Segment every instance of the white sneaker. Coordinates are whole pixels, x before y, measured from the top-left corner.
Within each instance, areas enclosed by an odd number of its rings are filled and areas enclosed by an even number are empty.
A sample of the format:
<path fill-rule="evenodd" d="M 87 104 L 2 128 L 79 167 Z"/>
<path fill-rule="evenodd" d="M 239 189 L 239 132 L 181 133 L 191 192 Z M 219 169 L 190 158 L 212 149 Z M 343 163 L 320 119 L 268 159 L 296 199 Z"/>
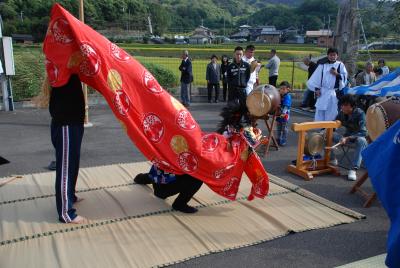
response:
<path fill-rule="evenodd" d="M 335 166 L 339 165 L 338 164 L 338 160 L 337 159 L 334 159 L 330 160 L 329 164 Z"/>
<path fill-rule="evenodd" d="M 349 170 L 348 175 L 348 180 L 353 181 L 355 181 L 357 179 L 356 170 Z"/>

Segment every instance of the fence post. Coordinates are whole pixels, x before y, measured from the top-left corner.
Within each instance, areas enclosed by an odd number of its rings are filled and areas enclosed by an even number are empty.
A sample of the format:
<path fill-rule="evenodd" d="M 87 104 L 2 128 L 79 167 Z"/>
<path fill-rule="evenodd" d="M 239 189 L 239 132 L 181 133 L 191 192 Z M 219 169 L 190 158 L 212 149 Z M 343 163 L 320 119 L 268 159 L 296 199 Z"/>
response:
<path fill-rule="evenodd" d="M 293 57 L 292 64 L 292 74 L 291 85 L 294 90 L 294 72 L 295 64 L 295 60 Z"/>

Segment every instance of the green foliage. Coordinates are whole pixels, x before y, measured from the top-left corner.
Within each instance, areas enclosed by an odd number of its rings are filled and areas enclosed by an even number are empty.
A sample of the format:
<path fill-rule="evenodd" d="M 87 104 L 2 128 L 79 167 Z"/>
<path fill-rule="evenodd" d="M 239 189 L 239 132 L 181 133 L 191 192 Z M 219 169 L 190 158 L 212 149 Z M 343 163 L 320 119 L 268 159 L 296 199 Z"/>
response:
<path fill-rule="evenodd" d="M 14 51 L 15 69 L 16 75 L 12 77 L 14 101 L 20 101 L 25 99 L 29 99 L 35 96 L 40 92 L 41 88 L 41 81 L 43 81 L 45 72 L 44 65 L 44 57 L 39 50 L 35 49 L 21 50 L 17 49 Z"/>
<path fill-rule="evenodd" d="M 177 77 L 174 73 L 174 72 L 169 69 L 168 69 L 163 66 L 153 63 L 145 62 L 141 62 L 148 71 L 153 74 L 153 75 L 162 87 L 171 93 L 174 93 L 172 89 L 174 87 L 177 85 Z"/>

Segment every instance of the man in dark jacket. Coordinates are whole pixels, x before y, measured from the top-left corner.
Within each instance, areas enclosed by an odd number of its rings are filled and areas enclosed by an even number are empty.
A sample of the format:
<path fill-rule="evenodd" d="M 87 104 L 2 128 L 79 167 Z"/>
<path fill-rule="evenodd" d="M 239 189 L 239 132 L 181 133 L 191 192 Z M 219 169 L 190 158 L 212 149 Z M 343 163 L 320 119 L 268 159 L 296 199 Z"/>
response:
<path fill-rule="evenodd" d="M 219 85 L 220 75 L 221 77 L 220 70 L 220 66 L 217 62 L 218 59 L 216 55 L 212 55 L 211 57 L 211 61 L 207 66 L 206 72 L 206 76 L 208 92 L 208 102 L 211 103 L 212 93 L 213 87 L 215 90 L 215 103 L 219 102 L 218 101 L 220 84 Z"/>
<path fill-rule="evenodd" d="M 190 101 L 189 94 L 188 90 L 191 82 L 192 82 L 193 78 L 192 69 L 192 64 L 190 58 L 189 60 L 189 55 L 188 51 L 184 51 L 182 55 L 182 61 L 179 67 L 179 69 L 181 72 L 181 80 L 180 78 L 181 84 L 181 100 L 183 105 L 186 106 L 190 106 Z"/>
<path fill-rule="evenodd" d="M 304 110 L 315 111 L 315 103 L 316 101 L 314 96 L 314 92 L 309 89 L 306 89 L 304 93 L 302 102 L 301 107 Z M 317 68 L 317 64 L 310 59 L 309 57 L 305 57 L 303 61 L 303 62 L 308 68 L 308 80 L 316 69 Z"/>
<path fill-rule="evenodd" d="M 341 99 L 341 110 L 335 119 L 340 121 L 342 125 L 345 129 L 345 133 L 341 134 L 337 131 L 334 132 L 333 139 L 335 143 L 339 142 L 343 145 L 348 144 L 354 144 L 355 148 L 354 154 L 352 158 L 352 166 L 348 173 L 348 180 L 356 181 L 356 172 L 360 167 L 362 160 L 361 152 L 369 145 L 366 139 L 367 132 L 366 125 L 366 117 L 364 111 L 356 107 L 355 98 L 351 95 L 344 95 Z M 334 156 L 331 164 L 337 165 L 337 161 Z"/>
<path fill-rule="evenodd" d="M 250 65 L 242 60 L 243 54 L 243 48 L 239 46 L 234 49 L 234 58 L 233 62 L 229 65 L 227 70 L 228 90 L 228 103 L 233 102 L 239 104 L 241 108 L 241 114 L 244 118 L 247 123 L 249 123 L 248 110 L 246 105 L 246 101 L 247 95 L 246 90 L 247 84 L 250 78 Z"/>

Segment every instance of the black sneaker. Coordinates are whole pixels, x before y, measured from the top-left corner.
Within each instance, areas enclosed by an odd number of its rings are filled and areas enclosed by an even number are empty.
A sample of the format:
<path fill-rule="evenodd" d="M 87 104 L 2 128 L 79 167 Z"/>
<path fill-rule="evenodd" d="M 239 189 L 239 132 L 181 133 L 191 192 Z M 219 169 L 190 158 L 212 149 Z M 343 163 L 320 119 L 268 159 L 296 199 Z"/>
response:
<path fill-rule="evenodd" d="M 134 179 L 134 182 L 138 184 L 151 184 L 152 182 L 152 180 L 150 178 L 148 173 L 142 173 L 138 174 Z"/>
<path fill-rule="evenodd" d="M 172 206 L 174 210 L 175 210 L 185 213 L 192 214 L 197 212 L 198 210 L 197 208 L 193 207 L 190 206 L 186 204 L 184 205 L 179 205 L 173 204 Z"/>

